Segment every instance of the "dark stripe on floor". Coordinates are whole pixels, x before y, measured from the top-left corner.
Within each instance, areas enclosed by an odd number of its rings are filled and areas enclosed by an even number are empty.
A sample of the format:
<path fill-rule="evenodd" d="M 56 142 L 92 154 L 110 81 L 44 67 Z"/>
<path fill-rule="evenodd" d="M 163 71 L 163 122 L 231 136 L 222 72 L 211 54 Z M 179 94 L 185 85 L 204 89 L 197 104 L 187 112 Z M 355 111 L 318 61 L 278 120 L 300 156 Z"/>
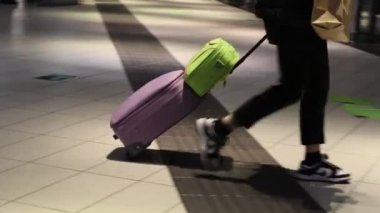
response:
<path fill-rule="evenodd" d="M 192 213 L 205 212 L 227 213 L 242 212 L 324 212 L 288 173 L 278 165 L 275 161 L 253 138 L 243 130 L 236 131 L 231 136 L 229 144 L 223 151 L 225 158 L 225 171 L 209 172 L 200 169 L 198 150 L 198 144 L 193 124 L 195 118 L 203 116 L 224 116 L 227 112 L 219 102 L 213 97 L 209 96 L 196 111 L 167 132 L 157 139 L 161 150 L 149 150 L 137 161 L 142 163 L 157 164 L 163 164 L 168 166 L 177 188 L 188 212 Z M 125 6 L 115 1 L 99 1 L 97 6 L 102 16 L 108 31 L 122 60 L 126 73 L 134 89 L 138 88 L 148 81 L 164 73 L 181 68 L 181 64 L 160 44 L 159 40 L 150 33 L 131 13 Z M 117 152 L 122 150 L 114 150 L 114 159 L 120 160 L 122 155 L 118 157 Z"/>

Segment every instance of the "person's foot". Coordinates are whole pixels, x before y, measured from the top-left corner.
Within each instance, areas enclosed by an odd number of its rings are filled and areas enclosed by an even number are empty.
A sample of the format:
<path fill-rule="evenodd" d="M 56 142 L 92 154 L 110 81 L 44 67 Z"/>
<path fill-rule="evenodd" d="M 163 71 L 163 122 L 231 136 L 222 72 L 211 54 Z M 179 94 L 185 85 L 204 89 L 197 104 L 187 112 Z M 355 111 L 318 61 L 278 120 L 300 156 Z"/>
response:
<path fill-rule="evenodd" d="M 313 181 L 333 183 L 349 183 L 350 179 L 350 174 L 344 171 L 339 167 L 335 165 L 328 161 L 328 157 L 327 155 L 323 155 L 321 161 L 317 162 L 314 163 L 310 165 L 303 161 L 301 163 L 300 167 L 297 172 L 296 170 L 295 177 L 298 179 L 306 181 Z"/>
<path fill-rule="evenodd" d="M 216 170 L 222 166 L 222 159 L 220 156 L 220 150 L 225 144 L 228 138 L 226 137 L 220 136 L 215 133 L 214 127 L 216 119 L 212 118 L 201 118 L 196 120 L 196 127 L 199 137 L 201 146 L 200 157 L 202 163 L 205 169 L 212 170 Z"/>

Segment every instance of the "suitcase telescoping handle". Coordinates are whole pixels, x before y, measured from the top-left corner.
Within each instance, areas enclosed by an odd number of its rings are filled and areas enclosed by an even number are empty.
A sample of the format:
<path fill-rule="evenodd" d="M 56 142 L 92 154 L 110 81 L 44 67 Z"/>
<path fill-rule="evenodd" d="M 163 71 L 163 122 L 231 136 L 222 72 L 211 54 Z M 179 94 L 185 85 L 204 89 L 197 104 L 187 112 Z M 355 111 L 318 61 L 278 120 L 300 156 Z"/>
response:
<path fill-rule="evenodd" d="M 241 64 L 245 61 L 248 56 L 253 52 L 267 39 L 267 35 L 266 35 L 262 37 L 248 52 L 241 58 L 239 60 L 234 66 L 230 72 L 230 74 Z"/>

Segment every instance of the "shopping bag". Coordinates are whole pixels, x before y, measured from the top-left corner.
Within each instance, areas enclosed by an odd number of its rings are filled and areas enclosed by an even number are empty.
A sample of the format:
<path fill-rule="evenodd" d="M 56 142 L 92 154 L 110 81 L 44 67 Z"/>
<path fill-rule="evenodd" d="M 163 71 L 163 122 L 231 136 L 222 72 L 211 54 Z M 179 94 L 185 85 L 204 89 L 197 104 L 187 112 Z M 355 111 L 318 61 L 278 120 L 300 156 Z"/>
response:
<path fill-rule="evenodd" d="M 312 26 L 316 32 L 322 39 L 335 41 L 342 42 L 349 42 L 350 38 L 351 25 L 352 15 L 352 0 L 314 0 L 314 4 L 312 14 Z"/>

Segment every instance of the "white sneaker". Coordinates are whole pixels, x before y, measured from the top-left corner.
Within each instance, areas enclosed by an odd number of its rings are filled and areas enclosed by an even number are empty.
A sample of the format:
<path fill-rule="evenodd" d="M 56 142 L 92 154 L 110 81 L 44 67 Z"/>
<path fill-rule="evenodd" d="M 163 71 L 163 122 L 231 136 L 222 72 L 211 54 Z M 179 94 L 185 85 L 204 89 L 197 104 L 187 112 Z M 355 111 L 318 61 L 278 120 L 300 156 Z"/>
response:
<path fill-rule="evenodd" d="M 335 165 L 328 161 L 328 156 L 323 154 L 321 162 L 317 162 L 312 165 L 307 165 L 304 160 L 301 164 L 299 170 L 295 173 L 295 177 L 301 180 L 308 181 L 313 181 L 333 183 L 349 183 L 350 179 L 351 179 L 350 174 L 344 171 L 339 167 Z"/>
<path fill-rule="evenodd" d="M 215 133 L 214 126 L 217 119 L 213 118 L 201 118 L 196 120 L 196 128 L 198 133 L 201 146 L 200 158 L 203 165 L 205 169 L 214 170 L 220 168 L 221 164 L 222 164 L 220 154 L 220 150 L 225 144 L 228 138 L 220 136 Z"/>

